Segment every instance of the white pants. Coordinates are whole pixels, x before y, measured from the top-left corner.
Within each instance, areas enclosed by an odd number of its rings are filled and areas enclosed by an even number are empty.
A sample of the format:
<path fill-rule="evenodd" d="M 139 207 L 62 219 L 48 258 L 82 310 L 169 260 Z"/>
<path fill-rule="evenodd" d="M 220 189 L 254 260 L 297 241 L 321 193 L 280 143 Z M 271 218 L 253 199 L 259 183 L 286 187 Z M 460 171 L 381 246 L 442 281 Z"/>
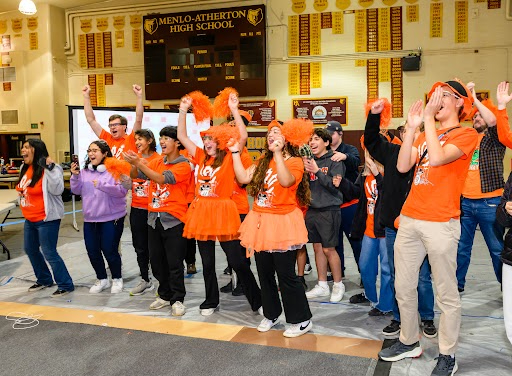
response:
<path fill-rule="evenodd" d="M 507 264 L 503 264 L 502 275 L 503 299 L 503 304 L 504 320 L 507 336 L 512 345 L 512 266 Z"/>

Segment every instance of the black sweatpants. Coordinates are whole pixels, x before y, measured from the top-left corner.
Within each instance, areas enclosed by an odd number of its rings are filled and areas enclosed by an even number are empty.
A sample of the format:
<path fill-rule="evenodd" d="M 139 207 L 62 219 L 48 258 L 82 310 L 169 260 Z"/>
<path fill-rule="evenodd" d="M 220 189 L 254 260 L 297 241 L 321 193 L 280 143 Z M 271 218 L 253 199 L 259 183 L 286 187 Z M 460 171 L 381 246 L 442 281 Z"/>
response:
<path fill-rule="evenodd" d="M 130 214 L 130 224 L 132 236 L 132 242 L 136 253 L 138 266 L 140 270 L 141 276 L 146 282 L 149 282 L 149 264 L 150 260 L 149 257 L 148 234 L 148 227 L 147 223 L 148 217 L 148 210 L 132 207 Z"/>

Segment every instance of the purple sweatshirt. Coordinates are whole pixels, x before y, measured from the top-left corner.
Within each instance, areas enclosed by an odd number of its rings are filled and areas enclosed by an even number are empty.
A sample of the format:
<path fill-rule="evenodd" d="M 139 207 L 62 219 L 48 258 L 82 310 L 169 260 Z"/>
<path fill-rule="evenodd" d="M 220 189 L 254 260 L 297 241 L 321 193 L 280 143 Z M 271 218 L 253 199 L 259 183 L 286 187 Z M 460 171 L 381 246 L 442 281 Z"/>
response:
<path fill-rule="evenodd" d="M 70 181 L 71 190 L 73 194 L 82 195 L 82 209 L 85 222 L 105 222 L 121 218 L 126 215 L 126 197 L 127 191 L 121 184 L 117 183 L 108 171 L 102 172 L 92 171 L 88 169 L 82 169 L 79 175 L 72 174 Z M 96 187 L 94 187 L 93 179 L 97 181 Z"/>

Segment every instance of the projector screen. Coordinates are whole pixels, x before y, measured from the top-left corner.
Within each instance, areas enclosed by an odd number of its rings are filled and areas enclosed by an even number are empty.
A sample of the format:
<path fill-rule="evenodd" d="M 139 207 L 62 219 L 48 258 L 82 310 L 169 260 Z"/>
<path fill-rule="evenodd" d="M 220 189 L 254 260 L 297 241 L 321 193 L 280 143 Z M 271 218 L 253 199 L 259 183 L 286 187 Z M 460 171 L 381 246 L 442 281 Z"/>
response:
<path fill-rule="evenodd" d="M 69 128 L 70 136 L 71 154 L 77 154 L 80 161 L 84 161 L 87 156 L 87 150 L 91 142 L 98 139 L 86 120 L 83 106 L 68 106 L 69 116 Z M 178 118 L 178 112 L 162 109 L 160 110 L 145 110 L 142 125 L 142 129 L 150 129 L 155 135 L 157 146 L 157 150 L 160 154 L 161 150 L 159 143 L 159 131 L 166 125 L 177 126 Z M 109 117 L 114 114 L 119 114 L 127 118 L 128 124 L 128 129 L 127 133 L 131 133 L 135 119 L 135 110 L 123 108 L 114 108 L 98 107 L 94 109 L 94 114 L 99 124 L 108 132 Z M 187 134 L 198 146 L 203 147 L 200 131 L 204 130 L 209 128 L 210 124 L 208 120 L 197 124 L 192 113 L 187 113 Z"/>

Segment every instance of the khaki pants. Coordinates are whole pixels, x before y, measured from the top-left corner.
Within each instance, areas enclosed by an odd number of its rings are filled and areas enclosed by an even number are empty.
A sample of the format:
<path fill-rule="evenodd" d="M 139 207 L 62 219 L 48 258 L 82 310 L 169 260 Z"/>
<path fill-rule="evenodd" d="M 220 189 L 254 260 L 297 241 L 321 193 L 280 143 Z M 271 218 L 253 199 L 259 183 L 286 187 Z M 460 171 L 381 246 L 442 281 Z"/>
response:
<path fill-rule="evenodd" d="M 448 222 L 435 222 L 419 220 L 401 215 L 400 224 L 395 243 L 395 285 L 396 295 L 401 317 L 401 326 L 400 341 L 407 345 L 417 342 L 419 337 L 417 288 L 419 275 L 419 270 L 424 259 L 427 254 L 431 269 L 433 278 L 436 288 L 436 301 L 441 313 L 439 327 L 439 350 L 441 354 L 448 355 L 454 354 L 457 348 L 461 319 L 461 307 L 460 298 L 457 287 L 456 270 L 457 249 L 461 231 L 460 221 L 452 219 Z"/>

